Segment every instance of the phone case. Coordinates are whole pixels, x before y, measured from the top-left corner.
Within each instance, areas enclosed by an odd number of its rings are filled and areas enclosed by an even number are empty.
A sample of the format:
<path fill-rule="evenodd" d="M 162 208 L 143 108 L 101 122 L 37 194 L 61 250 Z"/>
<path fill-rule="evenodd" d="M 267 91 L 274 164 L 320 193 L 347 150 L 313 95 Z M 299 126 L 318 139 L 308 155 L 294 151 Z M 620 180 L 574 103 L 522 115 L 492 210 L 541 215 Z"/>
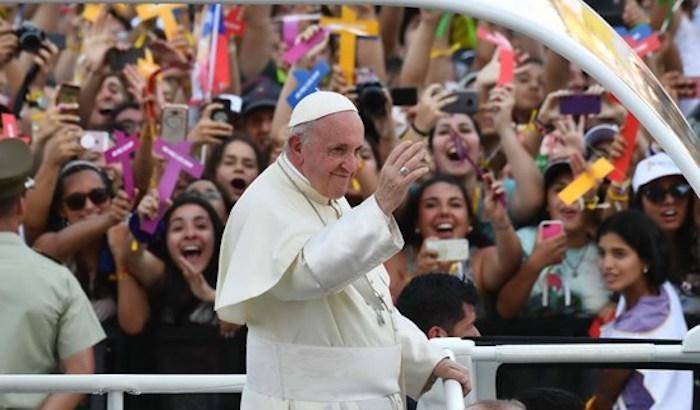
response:
<path fill-rule="evenodd" d="M 543 221 L 539 227 L 540 239 L 547 239 L 552 237 L 557 236 L 563 232 L 563 224 L 559 221 Z"/>
<path fill-rule="evenodd" d="M 188 113 L 187 106 L 183 105 L 164 105 L 161 118 L 161 137 L 170 142 L 175 143 L 182 141 L 186 138 L 188 129 L 187 124 Z"/>
<path fill-rule="evenodd" d="M 426 246 L 427 249 L 438 253 L 437 261 L 442 262 L 463 261 L 469 259 L 469 244 L 468 239 L 458 238 L 456 239 L 449 239 L 431 240 L 427 241 Z"/>
<path fill-rule="evenodd" d="M 601 110 L 601 100 L 599 95 L 591 94 L 577 94 L 579 95 L 562 96 L 559 100 L 559 110 L 562 115 L 575 115 L 598 114 Z"/>

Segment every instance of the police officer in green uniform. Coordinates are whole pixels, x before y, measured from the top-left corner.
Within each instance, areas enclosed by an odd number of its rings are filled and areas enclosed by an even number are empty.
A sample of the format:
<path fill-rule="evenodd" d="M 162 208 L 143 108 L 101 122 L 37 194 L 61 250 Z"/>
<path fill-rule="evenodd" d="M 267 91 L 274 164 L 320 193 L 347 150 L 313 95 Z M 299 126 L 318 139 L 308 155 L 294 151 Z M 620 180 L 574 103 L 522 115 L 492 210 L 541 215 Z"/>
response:
<path fill-rule="evenodd" d="M 68 269 L 37 253 L 27 246 L 18 234 L 26 209 L 25 191 L 29 187 L 32 158 L 29 148 L 19 139 L 0 139 L 0 374 L 44 374 L 60 372 L 77 374 L 94 373 L 93 346 L 106 337 L 91 306 L 78 281 Z M 49 409 L 72 409 L 81 401 L 83 395 L 58 393 L 48 394 L 28 394 L 0 393 L 0 409 L 36 408 Z"/>

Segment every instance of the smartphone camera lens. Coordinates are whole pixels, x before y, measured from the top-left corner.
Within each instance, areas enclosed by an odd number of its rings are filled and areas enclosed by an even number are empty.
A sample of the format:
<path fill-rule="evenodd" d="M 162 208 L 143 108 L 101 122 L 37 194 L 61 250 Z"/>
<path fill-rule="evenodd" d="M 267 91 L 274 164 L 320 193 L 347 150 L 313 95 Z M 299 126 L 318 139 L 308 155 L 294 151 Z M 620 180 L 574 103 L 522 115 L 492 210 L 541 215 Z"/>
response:
<path fill-rule="evenodd" d="M 229 122 L 229 113 L 224 110 L 217 110 L 212 113 L 211 118 L 213 121 L 227 123 Z"/>

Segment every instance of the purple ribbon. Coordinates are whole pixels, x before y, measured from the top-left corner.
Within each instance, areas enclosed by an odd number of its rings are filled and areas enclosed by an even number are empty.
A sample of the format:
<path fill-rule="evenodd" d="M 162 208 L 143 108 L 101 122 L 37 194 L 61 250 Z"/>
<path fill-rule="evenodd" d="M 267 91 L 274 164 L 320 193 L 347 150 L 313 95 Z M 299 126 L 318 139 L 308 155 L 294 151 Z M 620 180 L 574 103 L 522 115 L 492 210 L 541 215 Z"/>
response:
<path fill-rule="evenodd" d="M 292 40 L 291 46 L 292 47 L 285 52 L 283 57 L 284 61 L 291 65 L 295 63 L 300 59 L 310 50 L 318 44 L 322 42 L 328 34 L 328 30 L 324 28 L 319 30 L 310 38 L 306 41 L 299 42 L 298 44 L 294 45 L 294 40 Z"/>
<path fill-rule="evenodd" d="M 476 165 L 476 164 L 467 154 L 466 150 L 459 134 L 457 131 L 450 127 L 449 130 L 459 158 L 461 163 L 465 160 L 471 165 L 474 170 L 479 181 L 483 181 L 484 177 L 484 171 Z M 505 208 L 506 206 L 506 202 L 505 195 L 498 195 L 495 199 Z"/>
<path fill-rule="evenodd" d="M 168 161 L 158 187 L 159 197 L 160 202 L 158 216 L 154 219 L 148 219 L 141 222 L 141 229 L 150 234 L 154 233 L 165 211 L 165 203 L 171 196 L 174 191 L 181 172 L 183 171 L 196 178 L 200 178 L 204 170 L 203 165 L 190 156 L 190 142 L 184 141 L 175 144 L 171 144 L 159 137 L 155 142 L 154 148 L 158 154 L 164 156 Z"/>
<path fill-rule="evenodd" d="M 114 135 L 116 139 L 116 145 L 104 153 L 105 160 L 107 164 L 118 162 L 122 164 L 122 175 L 124 188 L 130 200 L 133 200 L 135 195 L 133 171 L 131 164 L 130 154 L 138 149 L 139 145 L 139 139 L 134 135 L 127 135 L 121 131 L 115 131 Z"/>

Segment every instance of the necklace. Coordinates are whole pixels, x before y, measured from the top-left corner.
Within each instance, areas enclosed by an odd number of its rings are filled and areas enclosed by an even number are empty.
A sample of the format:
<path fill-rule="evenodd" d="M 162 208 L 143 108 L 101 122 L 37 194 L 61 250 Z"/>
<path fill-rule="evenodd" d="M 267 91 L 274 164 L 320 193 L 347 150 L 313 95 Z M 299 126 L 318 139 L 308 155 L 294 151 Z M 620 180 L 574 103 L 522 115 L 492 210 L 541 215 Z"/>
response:
<path fill-rule="evenodd" d="M 564 258 L 563 262 L 566 267 L 572 272 L 572 275 L 575 279 L 578 275 L 578 270 L 580 266 L 583 262 L 584 261 L 589 249 L 590 248 L 592 248 L 587 244 L 582 252 L 582 254 L 579 258 L 574 265 L 570 264 L 568 260 L 568 255 Z"/>

